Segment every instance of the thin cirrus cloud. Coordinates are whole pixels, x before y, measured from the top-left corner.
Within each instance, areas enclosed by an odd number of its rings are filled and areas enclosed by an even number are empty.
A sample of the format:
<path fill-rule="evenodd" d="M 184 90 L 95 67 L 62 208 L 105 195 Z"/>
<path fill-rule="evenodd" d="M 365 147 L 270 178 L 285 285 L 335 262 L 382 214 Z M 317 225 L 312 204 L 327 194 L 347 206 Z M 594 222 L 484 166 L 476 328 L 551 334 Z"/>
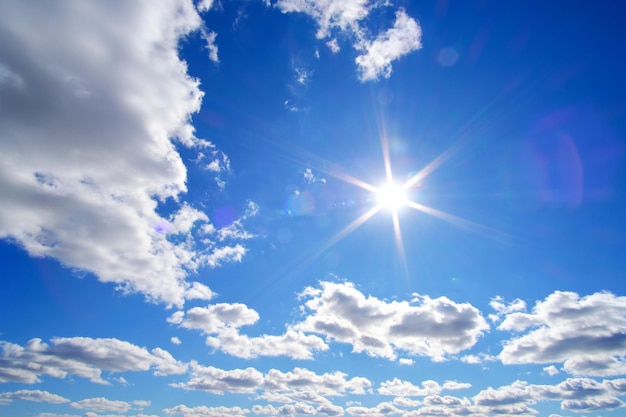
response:
<path fill-rule="evenodd" d="M 246 250 L 237 239 L 207 247 L 199 242 L 192 233 L 193 224 L 210 222 L 207 216 L 183 202 L 174 219 L 163 219 L 158 213 L 159 203 L 168 199 L 179 201 L 186 188 L 186 169 L 174 143 L 201 152 L 216 152 L 213 144 L 194 136 L 190 115 L 199 110 L 203 93 L 199 88 L 199 81 L 188 75 L 186 63 L 178 57 L 178 41 L 201 26 L 201 20 L 191 1 L 168 0 L 155 7 L 149 2 L 135 2 L 120 6 L 104 3 L 77 8 L 68 3 L 52 5 L 41 4 L 40 13 L 32 13 L 32 7 L 19 2 L 3 8 L 0 24 L 4 29 L 0 42 L 2 76 L 0 80 L 0 128 L 3 132 L 0 151 L 4 157 L 0 163 L 0 237 L 9 238 L 20 244 L 30 255 L 52 257 L 70 267 L 94 273 L 100 281 L 115 283 L 122 291 L 143 293 L 149 300 L 180 306 L 195 295 L 205 299 L 199 291 L 185 292 L 195 285 L 186 279 L 200 267 L 240 261 Z M 182 227 L 178 219 L 192 211 L 196 217 Z M 171 233 L 185 235 L 185 240 L 167 233 L 169 220 L 173 220 Z M 217 60 L 217 49 L 209 48 L 212 56 Z"/>

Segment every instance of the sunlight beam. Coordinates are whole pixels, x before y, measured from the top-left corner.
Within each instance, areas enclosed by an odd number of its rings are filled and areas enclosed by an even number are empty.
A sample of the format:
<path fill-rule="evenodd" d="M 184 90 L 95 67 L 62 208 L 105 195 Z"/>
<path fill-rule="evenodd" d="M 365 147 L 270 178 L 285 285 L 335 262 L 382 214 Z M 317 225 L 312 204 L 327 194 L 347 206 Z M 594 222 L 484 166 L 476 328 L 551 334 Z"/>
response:
<path fill-rule="evenodd" d="M 430 207 L 411 201 L 407 201 L 406 205 L 412 208 L 448 222 L 456 227 L 476 233 L 494 238 L 498 240 L 504 240 L 505 238 L 509 238 L 508 234 L 501 232 L 497 230 L 469 220 L 463 218 L 437 209 Z"/>
<path fill-rule="evenodd" d="M 445 162 L 463 147 L 463 143 L 458 142 L 443 152 L 402 185 L 403 189 L 406 190 L 418 184 L 437 169 Z"/>
<path fill-rule="evenodd" d="M 381 205 L 376 205 L 353 221 L 345 227 L 332 237 L 329 240 L 322 248 L 312 255 L 312 259 L 316 257 L 330 248 L 350 234 L 362 225 L 368 220 L 381 210 Z"/>

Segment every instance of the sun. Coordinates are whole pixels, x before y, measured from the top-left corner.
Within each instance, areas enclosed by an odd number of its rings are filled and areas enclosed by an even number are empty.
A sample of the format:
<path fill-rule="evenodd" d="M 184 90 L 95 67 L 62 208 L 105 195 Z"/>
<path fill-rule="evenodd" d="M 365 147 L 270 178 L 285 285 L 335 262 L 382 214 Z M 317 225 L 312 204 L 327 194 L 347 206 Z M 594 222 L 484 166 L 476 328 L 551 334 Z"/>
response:
<path fill-rule="evenodd" d="M 399 185 L 392 182 L 388 182 L 377 189 L 376 195 L 377 201 L 382 208 L 386 208 L 393 211 L 397 210 L 406 204 L 408 200 L 405 191 L 404 187 Z"/>

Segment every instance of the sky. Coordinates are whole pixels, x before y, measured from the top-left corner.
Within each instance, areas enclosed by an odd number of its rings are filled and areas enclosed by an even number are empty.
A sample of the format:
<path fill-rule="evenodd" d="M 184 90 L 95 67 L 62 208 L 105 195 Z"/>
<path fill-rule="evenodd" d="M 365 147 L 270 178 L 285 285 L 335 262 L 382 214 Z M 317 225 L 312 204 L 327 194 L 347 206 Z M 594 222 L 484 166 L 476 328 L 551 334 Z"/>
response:
<path fill-rule="evenodd" d="M 620 416 L 626 407 L 626 169 L 626 32 L 622 2 L 555 1 L 261 0 L 0 1 L 0 416 L 70 417 L 439 416 Z"/>

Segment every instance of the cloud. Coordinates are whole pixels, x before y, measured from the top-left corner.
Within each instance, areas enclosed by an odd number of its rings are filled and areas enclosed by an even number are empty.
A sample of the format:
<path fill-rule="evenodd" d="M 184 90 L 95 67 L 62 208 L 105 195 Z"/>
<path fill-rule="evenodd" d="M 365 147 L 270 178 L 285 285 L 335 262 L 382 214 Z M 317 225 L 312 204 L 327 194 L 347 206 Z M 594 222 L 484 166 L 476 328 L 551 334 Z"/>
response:
<path fill-rule="evenodd" d="M 105 399 L 107 398 L 100 397 L 96 398 L 85 399 L 75 402 L 73 402 L 69 405 L 73 408 L 90 410 L 98 412 L 110 412 L 125 413 L 129 410 L 131 406 L 128 402 L 122 401 L 116 401 Z"/>
<path fill-rule="evenodd" d="M 263 380 L 263 374 L 255 369 L 250 367 L 245 369 L 238 369 L 227 371 L 210 366 L 206 367 L 193 363 L 191 365 L 191 375 L 189 381 L 182 383 L 170 384 L 175 387 L 191 390 L 197 390 L 210 392 L 215 394 L 232 393 L 253 393 L 262 386 Z"/>
<path fill-rule="evenodd" d="M 397 414 L 401 413 L 401 410 L 391 403 L 387 402 L 383 402 L 374 407 L 369 408 L 361 406 L 352 406 L 346 408 L 346 412 L 351 415 L 356 416 L 381 417 L 391 414 Z"/>
<path fill-rule="evenodd" d="M 217 33 L 213 31 L 208 31 L 203 28 L 201 31 L 201 35 L 202 39 L 206 41 L 206 47 L 209 53 L 209 59 L 215 63 L 219 63 L 218 52 L 218 47 L 216 43 Z"/>
<path fill-rule="evenodd" d="M 89 380 L 96 383 L 108 384 L 102 377 L 102 371 L 118 372 L 131 371 L 146 371 L 152 369 L 156 375 L 180 374 L 186 372 L 188 366 L 176 360 L 166 351 L 156 347 L 150 352 L 146 349 L 118 339 L 95 339 L 83 337 L 53 338 L 50 345 L 42 343 L 41 339 L 32 339 L 23 347 L 19 345 L 6 342 L 0 342 L 2 353 L 0 357 L 0 382 L 17 382 L 31 384 L 41 382 L 40 375 L 47 375 L 57 378 L 64 378 L 68 375 L 75 375 Z"/>
<path fill-rule="evenodd" d="M 195 307 L 185 311 L 177 311 L 166 320 L 183 328 L 199 330 L 204 333 L 210 335 L 206 340 L 207 345 L 234 356 L 248 359 L 265 356 L 286 356 L 296 359 L 312 359 L 314 351 L 328 350 L 328 346 L 318 337 L 314 335 L 307 335 L 289 328 L 283 335 L 264 335 L 252 337 L 238 333 L 241 327 L 255 324 L 260 319 L 257 312 L 240 303 L 220 303 L 201 307 Z"/>
<path fill-rule="evenodd" d="M 361 53 L 356 59 L 360 81 L 376 80 L 381 77 L 389 78 L 393 69 L 391 63 L 405 55 L 421 48 L 421 28 L 415 20 L 407 15 L 403 9 L 398 9 L 395 14 L 395 21 L 393 27 L 371 37 L 366 27 L 367 18 L 372 10 L 379 7 L 389 7 L 389 2 L 371 2 L 363 0 L 330 1 L 324 0 L 279 0 L 275 5 L 284 13 L 305 13 L 314 19 L 318 27 L 316 35 L 317 39 L 326 39 L 331 37 L 333 33 L 339 32 L 352 41 L 352 46 Z M 340 49 L 337 38 L 333 37 L 325 43 L 333 53 L 338 53 Z"/>
<path fill-rule="evenodd" d="M 20 390 L 13 392 L 8 392 L 0 393 L 0 405 L 9 403 L 15 400 L 21 400 L 37 402 L 44 402 L 54 404 L 68 403 L 70 400 L 61 396 L 44 391 L 38 390 Z"/>
<path fill-rule="evenodd" d="M 317 182 L 326 183 L 326 179 L 315 176 L 311 168 L 306 168 L 303 175 L 304 182 L 307 184 L 312 184 Z"/>
<path fill-rule="evenodd" d="M 504 298 L 500 296 L 496 296 L 490 300 L 489 304 L 496 312 L 496 314 L 490 314 L 489 319 L 494 322 L 499 321 L 502 315 L 509 314 L 513 312 L 524 311 L 526 310 L 526 303 L 520 299 L 516 299 L 506 304 Z"/>
<path fill-rule="evenodd" d="M 378 393 L 382 395 L 401 397 L 405 397 L 428 396 L 438 394 L 444 390 L 454 390 L 470 388 L 472 384 L 465 383 L 461 383 L 454 381 L 447 381 L 442 385 L 432 380 L 427 380 L 422 382 L 421 387 L 415 385 L 410 382 L 394 378 L 393 380 L 385 381 L 380 384 L 380 388 L 378 388 Z"/>
<path fill-rule="evenodd" d="M 486 362 L 492 362 L 498 360 L 498 357 L 496 356 L 491 355 L 483 353 L 481 353 L 474 355 L 475 354 L 465 355 L 460 358 L 462 362 L 470 364 L 482 364 Z"/>
<path fill-rule="evenodd" d="M 215 334 L 227 328 L 237 328 L 247 325 L 251 325 L 257 322 L 259 318 L 258 313 L 243 304 L 237 303 L 231 304 L 222 303 L 206 306 L 208 307 L 195 307 L 185 312 L 180 312 L 175 313 L 167 320 L 184 328 L 200 330 L 207 334 Z"/>
<path fill-rule="evenodd" d="M 578 375 L 601 376 L 617 375 L 626 373 L 626 365 L 622 357 L 626 344 L 626 297 L 619 297 L 607 292 L 596 293 L 581 298 L 577 293 L 556 291 L 544 300 L 536 303 L 531 313 L 514 312 L 507 315 L 497 329 L 518 332 L 527 331 L 526 333 L 512 338 L 506 342 L 499 356 L 504 364 L 525 364 L 564 363 L 563 370 L 569 373 Z"/>
<path fill-rule="evenodd" d="M 606 411 L 625 406 L 623 402 L 617 398 L 625 393 L 622 379 L 610 381 L 606 380 L 600 382 L 587 378 L 570 378 L 556 385 L 539 385 L 529 384 L 524 381 L 517 381 L 510 385 L 501 387 L 497 389 L 489 388 L 483 390 L 473 398 L 475 405 L 480 407 L 480 411 L 487 414 L 498 413 L 505 414 L 504 410 L 512 411 L 525 409 L 530 410 L 529 406 L 541 401 L 561 401 L 561 409 L 578 412 L 597 411 Z"/>
<path fill-rule="evenodd" d="M 251 411 L 240 407 L 226 407 L 222 406 L 216 407 L 199 406 L 195 407 L 190 407 L 181 404 L 174 407 L 163 409 L 164 413 L 168 415 L 177 415 L 199 417 L 243 417 Z"/>
<path fill-rule="evenodd" d="M 375 80 L 380 77 L 389 78 L 392 71 L 391 62 L 415 50 L 421 49 L 421 28 L 415 20 L 408 16 L 404 10 L 397 10 L 396 17 L 393 28 L 388 29 L 385 33 L 379 34 L 375 40 L 371 41 L 365 41 L 360 48 L 365 49 L 365 53 L 358 56 L 355 61 L 358 67 L 359 73 L 359 79 L 362 81 Z"/>
<path fill-rule="evenodd" d="M 387 302 L 371 296 L 366 297 L 349 283 L 320 282 L 320 288 L 309 287 L 301 294 L 301 298 L 310 298 L 302 308 L 312 313 L 303 321 L 294 325 L 293 329 L 324 335 L 328 341 L 334 341 L 351 344 L 354 352 L 364 352 L 371 356 L 396 359 L 398 351 L 418 356 L 427 356 L 436 361 L 446 360 L 447 355 L 457 353 L 473 346 L 488 326 L 485 320 L 476 308 L 467 303 L 458 304 L 444 297 L 433 299 L 426 296 L 418 296 L 410 302 L 402 301 Z"/>
<path fill-rule="evenodd" d="M 549 365 L 551 366 L 544 367 L 543 370 L 545 372 L 550 376 L 558 375 L 559 371 L 554 365 Z"/>
<path fill-rule="evenodd" d="M 279 0 L 275 5 L 284 13 L 295 12 L 304 13 L 310 16 L 315 20 L 319 27 L 316 36 L 319 40 L 329 36 L 331 30 L 336 29 L 356 32 L 360 31 L 357 23 L 369 14 L 368 4 L 369 0 L 348 0 L 339 2 L 335 2 L 323 0 Z"/>
<path fill-rule="evenodd" d="M 326 42 L 327 47 L 335 54 L 339 52 L 340 51 L 340 47 L 336 39 L 332 39 Z"/>
<path fill-rule="evenodd" d="M 207 345 L 215 349 L 219 349 L 225 353 L 238 357 L 248 359 L 260 357 L 268 357 L 285 356 L 294 359 L 313 359 L 313 352 L 328 350 L 328 345 L 320 338 L 314 335 L 307 335 L 302 332 L 289 328 L 282 335 L 264 335 L 252 337 L 238 333 L 237 329 L 227 328 L 219 332 L 216 337 L 209 336 L 206 340 Z"/>
<path fill-rule="evenodd" d="M 359 377 L 348 379 L 345 373 L 337 371 L 331 373 L 317 374 L 307 369 L 301 368 L 294 368 L 293 372 L 282 372 L 272 368 L 265 377 L 264 388 L 267 392 L 280 393 L 286 393 L 287 396 L 293 396 L 299 393 L 308 392 L 317 394 L 321 396 L 338 396 L 346 393 L 362 395 L 366 393 L 372 385 L 371 381 L 365 378 Z"/>
<path fill-rule="evenodd" d="M 171 337 L 170 342 L 171 340 L 171 343 L 178 345 L 182 344 L 181 340 L 177 337 Z"/>
<path fill-rule="evenodd" d="M 298 404 L 308 404 L 305 410 L 314 411 L 311 406 L 333 406 L 328 397 L 344 396 L 348 394 L 363 395 L 370 392 L 371 383 L 368 379 L 361 377 L 348 378 L 346 374 L 339 371 L 319 374 L 304 368 L 295 368 L 289 372 L 271 369 L 265 374 L 252 367 L 242 369 L 224 370 L 210 366 L 206 367 L 192 362 L 189 380 L 185 382 L 170 384 L 175 387 L 190 390 L 204 391 L 219 395 L 226 394 L 259 394 L 256 399 L 263 399 L 268 401 L 289 404 L 289 406 L 282 408 L 283 412 L 290 414 L 299 409 Z M 256 413 L 260 412 L 258 407 L 252 409 Z M 332 413 L 333 407 L 326 410 Z"/>
<path fill-rule="evenodd" d="M 100 281 L 113 283 L 126 292 L 142 292 L 148 299 L 181 306 L 189 284 L 185 278 L 202 265 L 218 266 L 222 262 L 240 260 L 245 250 L 237 247 L 236 256 L 220 256 L 225 249 L 217 249 L 205 259 L 194 239 L 175 239 L 162 231 L 160 225 L 169 223 L 158 214 L 159 203 L 169 200 L 177 203 L 186 191 L 186 169 L 174 143 L 200 150 L 215 146 L 194 136 L 190 115 L 199 110 L 202 97 L 198 81 L 188 75 L 186 63 L 179 58 L 178 40 L 201 27 L 201 20 L 190 0 L 165 0 L 156 7 L 149 0 L 126 3 L 123 7 L 104 2 L 85 5 L 69 2 L 54 8 L 33 8 L 21 2 L 10 3 L 0 17 L 0 57 L 0 128 L 3 132 L 0 152 L 4 157 L 0 163 L 0 237 L 16 242 L 31 255 L 55 258 L 68 267 L 94 273 Z M 190 206 L 182 203 L 182 209 L 190 210 Z M 196 220 L 203 217 L 196 211 Z"/>
<path fill-rule="evenodd" d="M 211 9 L 213 5 L 214 0 L 200 0 L 197 5 L 197 10 L 201 12 L 205 12 Z"/>

